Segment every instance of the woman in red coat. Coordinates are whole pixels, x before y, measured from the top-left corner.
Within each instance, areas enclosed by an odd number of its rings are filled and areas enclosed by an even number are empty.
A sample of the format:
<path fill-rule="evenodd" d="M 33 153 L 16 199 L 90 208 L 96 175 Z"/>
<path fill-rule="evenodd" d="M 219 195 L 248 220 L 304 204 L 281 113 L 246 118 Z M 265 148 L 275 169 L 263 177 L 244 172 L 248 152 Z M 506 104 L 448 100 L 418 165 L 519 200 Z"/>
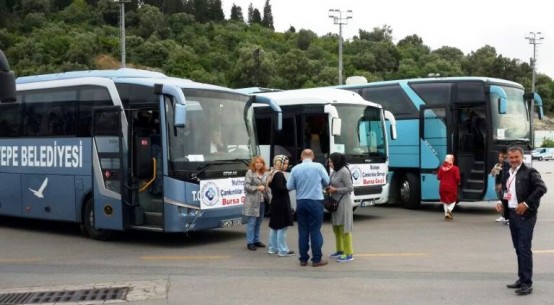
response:
<path fill-rule="evenodd" d="M 454 155 L 446 155 L 444 163 L 441 166 L 437 174 L 437 178 L 440 182 L 439 189 L 440 199 L 444 204 L 445 220 L 453 220 L 452 212 L 457 200 L 458 195 L 458 187 L 460 183 L 460 175 L 459 168 L 453 164 L 454 160 Z"/>

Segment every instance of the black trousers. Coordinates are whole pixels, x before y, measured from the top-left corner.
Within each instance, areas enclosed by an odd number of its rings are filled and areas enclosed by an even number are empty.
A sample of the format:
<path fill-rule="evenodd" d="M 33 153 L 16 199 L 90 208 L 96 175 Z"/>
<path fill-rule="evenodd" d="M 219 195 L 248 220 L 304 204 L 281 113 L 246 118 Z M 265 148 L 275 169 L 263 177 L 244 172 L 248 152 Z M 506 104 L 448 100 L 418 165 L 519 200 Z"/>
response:
<path fill-rule="evenodd" d="M 514 209 L 509 209 L 509 224 L 513 245 L 516 252 L 518 263 L 518 276 L 521 283 L 530 286 L 532 285 L 533 261 L 531 247 L 532 249 L 532 242 L 533 232 L 537 217 L 534 215 L 530 217 L 525 217 L 516 214 Z"/>

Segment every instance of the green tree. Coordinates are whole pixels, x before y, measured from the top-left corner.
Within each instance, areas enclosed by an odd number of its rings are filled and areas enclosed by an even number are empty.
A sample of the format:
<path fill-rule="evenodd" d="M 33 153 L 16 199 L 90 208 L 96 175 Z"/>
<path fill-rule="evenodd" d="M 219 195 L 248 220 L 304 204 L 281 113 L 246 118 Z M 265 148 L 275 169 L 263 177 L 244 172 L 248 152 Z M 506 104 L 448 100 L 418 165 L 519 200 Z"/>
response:
<path fill-rule="evenodd" d="M 165 18 L 158 8 L 150 5 L 144 5 L 137 11 L 138 21 L 139 19 L 138 26 L 135 31 L 138 35 L 146 39 L 148 39 L 151 35 L 156 34 L 163 38 L 168 34 L 168 29 L 165 23 Z"/>
<path fill-rule="evenodd" d="M 222 7 L 222 3 L 221 0 L 208 0 L 208 6 L 210 21 L 220 22 L 224 20 L 225 18 Z"/>
<path fill-rule="evenodd" d="M 244 18 L 243 14 L 242 9 L 241 7 L 234 4 L 233 5 L 231 9 L 230 20 L 235 21 L 244 22 Z"/>
<path fill-rule="evenodd" d="M 554 147 L 554 140 L 553 140 L 549 138 L 544 138 L 542 143 L 541 147 L 546 148 Z"/>
<path fill-rule="evenodd" d="M 252 15 L 252 20 L 250 24 L 262 24 L 262 21 L 260 11 L 258 9 L 254 9 Z"/>
<path fill-rule="evenodd" d="M 253 20 L 254 8 L 252 3 L 250 3 L 248 7 L 248 12 L 247 10 L 248 15 L 247 16 L 247 20 L 248 24 L 252 24 L 253 22 Z"/>
<path fill-rule="evenodd" d="M 255 86 L 266 87 L 270 86 L 270 80 L 272 79 L 274 66 L 271 54 L 266 53 L 260 46 L 248 44 L 245 44 L 239 48 L 239 56 L 234 68 L 233 79 L 234 81 L 231 85 L 238 88 L 243 87 L 250 87 Z M 256 53 L 260 54 L 257 57 Z"/>
<path fill-rule="evenodd" d="M 382 27 L 374 27 L 372 32 L 368 32 L 361 29 L 359 31 L 359 39 L 366 40 L 373 42 L 392 42 L 393 37 L 392 36 L 392 29 L 391 27 L 387 25 L 383 25 Z"/>
<path fill-rule="evenodd" d="M 298 49 L 291 49 L 289 52 L 280 57 L 277 61 L 277 76 L 273 83 L 276 85 L 272 87 L 284 89 L 294 89 L 303 88 L 306 83 L 310 78 L 312 70 L 310 64 L 310 62 L 304 52 Z"/>
<path fill-rule="evenodd" d="M 298 32 L 297 36 L 296 43 L 297 48 L 304 51 L 309 49 L 309 48 L 311 44 L 314 39 L 317 39 L 317 34 L 311 31 L 302 29 Z"/>
<path fill-rule="evenodd" d="M 268 28 L 273 29 L 274 29 L 274 24 L 272 12 L 270 2 L 269 4 L 269 0 L 266 0 L 263 10 L 263 18 L 261 22 L 262 25 Z"/>

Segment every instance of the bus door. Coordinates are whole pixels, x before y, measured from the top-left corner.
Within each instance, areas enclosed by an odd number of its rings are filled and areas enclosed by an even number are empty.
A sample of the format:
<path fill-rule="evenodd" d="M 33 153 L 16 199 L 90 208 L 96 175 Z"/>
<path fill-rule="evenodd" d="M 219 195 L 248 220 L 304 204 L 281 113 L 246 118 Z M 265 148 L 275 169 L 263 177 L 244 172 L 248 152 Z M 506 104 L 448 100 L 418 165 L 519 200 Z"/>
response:
<path fill-rule="evenodd" d="M 460 194 L 460 199 L 470 201 L 481 200 L 483 192 L 485 191 L 488 174 L 485 163 L 487 136 L 488 130 L 485 107 L 481 105 L 468 104 L 466 105 L 458 105 L 456 108 L 456 115 L 457 123 L 453 131 L 456 140 L 457 164 L 460 170 L 462 190 Z"/>
<path fill-rule="evenodd" d="M 421 106 L 420 111 L 420 133 L 421 137 L 420 144 L 420 158 L 421 180 L 421 200 L 435 200 L 439 199 L 438 188 L 438 182 L 436 175 L 437 170 L 444 160 L 446 155 L 449 151 L 451 140 L 449 135 L 452 134 L 448 131 L 449 121 L 449 115 L 450 111 L 447 106 Z"/>
<path fill-rule="evenodd" d="M 129 117 L 132 119 L 129 130 L 130 152 L 131 162 L 130 181 L 133 186 L 131 193 L 131 201 L 134 209 L 132 225 L 153 229 L 162 229 L 164 225 L 163 216 L 164 209 L 163 196 L 162 144 L 160 120 L 160 108 L 148 108 L 131 109 Z"/>
<path fill-rule="evenodd" d="M 123 230 L 125 225 L 124 220 L 127 211 L 124 211 L 124 206 L 122 198 L 122 191 L 124 190 L 123 151 L 121 120 L 121 109 L 116 106 L 114 107 L 103 107 L 94 110 L 93 119 L 93 128 L 92 132 L 93 138 L 92 158 L 93 162 L 93 174 L 92 172 L 94 194 L 93 201 L 94 206 L 92 215 L 85 215 L 86 218 L 90 218 L 90 222 L 95 229 L 100 230 L 104 229 L 113 230 Z M 85 226 L 87 221 L 85 218 Z"/>

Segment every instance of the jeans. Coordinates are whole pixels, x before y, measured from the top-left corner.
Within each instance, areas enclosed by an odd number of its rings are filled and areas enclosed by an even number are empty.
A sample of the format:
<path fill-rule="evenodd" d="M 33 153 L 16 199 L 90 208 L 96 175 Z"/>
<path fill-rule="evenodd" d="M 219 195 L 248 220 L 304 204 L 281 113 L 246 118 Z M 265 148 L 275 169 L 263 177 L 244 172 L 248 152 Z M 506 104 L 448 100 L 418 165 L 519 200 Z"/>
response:
<path fill-rule="evenodd" d="M 260 229 L 264 216 L 264 207 L 265 209 L 264 202 L 260 203 L 260 213 L 258 217 L 252 216 L 246 216 L 246 232 L 247 244 L 252 244 L 258 242 L 260 242 Z"/>
<path fill-rule="evenodd" d="M 297 202 L 297 208 L 296 210 L 298 227 L 299 243 L 299 260 L 302 262 L 307 262 L 309 258 L 308 252 L 310 248 L 310 244 L 311 242 L 312 262 L 316 263 L 321 261 L 322 255 L 321 249 L 323 244 L 323 237 L 320 230 L 323 222 L 323 200 L 298 199 Z"/>
<path fill-rule="evenodd" d="M 509 224 L 513 245 L 516 251 L 518 263 L 518 276 L 521 283 L 530 286 L 532 286 L 533 261 L 531 247 L 532 249 L 532 242 L 533 232 L 536 221 L 536 215 L 529 217 L 524 217 L 516 214 L 514 209 L 510 209 L 509 214 Z"/>
<path fill-rule="evenodd" d="M 287 228 L 288 227 L 284 227 L 284 228 L 276 230 L 270 228 L 269 232 L 268 247 L 269 252 L 276 252 L 280 255 L 284 255 L 288 254 L 289 250 L 289 249 L 286 242 Z"/>

